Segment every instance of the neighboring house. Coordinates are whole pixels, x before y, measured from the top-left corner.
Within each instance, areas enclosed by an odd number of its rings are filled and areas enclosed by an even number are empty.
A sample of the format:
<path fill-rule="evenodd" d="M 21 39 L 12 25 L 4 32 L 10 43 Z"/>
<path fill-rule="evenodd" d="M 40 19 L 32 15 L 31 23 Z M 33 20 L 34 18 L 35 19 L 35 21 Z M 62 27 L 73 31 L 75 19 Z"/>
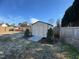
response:
<path fill-rule="evenodd" d="M 53 28 L 53 24 L 52 26 L 51 24 L 40 21 L 36 21 L 38 22 L 33 23 L 31 26 L 32 35 L 39 37 L 42 37 L 40 38 L 45 37 L 47 36 L 47 32 L 49 28 Z"/>
<path fill-rule="evenodd" d="M 3 24 L 0 26 L 4 27 L 8 27 L 8 25 L 7 24 Z"/>
<path fill-rule="evenodd" d="M 17 26 L 9 25 L 5 23 L 0 23 L 0 32 L 5 33 L 5 32 L 14 31 L 25 31 L 27 29 L 31 30 L 31 26 L 29 25 L 21 27 L 22 26 Z"/>
<path fill-rule="evenodd" d="M 26 31 L 26 29 L 32 30 L 31 29 L 30 23 L 29 25 L 27 22 L 21 22 L 23 23 L 19 23 L 17 27 L 18 29 L 22 31 Z"/>
<path fill-rule="evenodd" d="M 0 25 L 0 31 L 1 33 L 8 32 L 12 29 L 14 29 L 14 27 L 12 26 L 10 26 L 5 23 L 1 24 Z"/>
<path fill-rule="evenodd" d="M 9 30 L 7 27 L 9 27 L 5 24 L 1 24 L 0 27 L 0 32 L 5 32 Z"/>
<path fill-rule="evenodd" d="M 28 25 L 25 27 L 20 27 L 23 31 L 27 31 L 25 30 L 28 29 L 31 31 L 31 27 L 32 26 Z"/>
<path fill-rule="evenodd" d="M 25 31 L 27 30 L 25 29 L 29 29 L 31 32 L 31 26 L 29 25 L 25 26 L 17 26 L 18 30 Z"/>

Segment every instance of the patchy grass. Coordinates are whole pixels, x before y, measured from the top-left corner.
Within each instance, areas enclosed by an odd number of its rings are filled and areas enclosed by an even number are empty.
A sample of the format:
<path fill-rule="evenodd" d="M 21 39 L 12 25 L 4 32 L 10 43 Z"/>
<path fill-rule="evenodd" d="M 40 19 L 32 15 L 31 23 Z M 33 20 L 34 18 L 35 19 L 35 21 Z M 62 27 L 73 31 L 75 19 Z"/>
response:
<path fill-rule="evenodd" d="M 61 48 L 63 51 L 60 52 L 62 53 L 69 59 L 79 59 L 79 53 L 77 49 L 73 46 L 69 44 L 65 43 L 62 43 Z"/>
<path fill-rule="evenodd" d="M 0 38 L 0 42 L 11 42 L 13 40 L 10 38 Z"/>
<path fill-rule="evenodd" d="M 9 37 L 5 38 L 0 38 L 0 42 L 7 42 L 5 43 L 10 42 L 18 42 L 18 40 L 16 39 L 12 39 Z"/>
<path fill-rule="evenodd" d="M 69 44 L 66 43 L 63 43 L 61 44 L 60 42 L 59 44 L 51 45 L 50 44 L 41 44 L 41 43 L 32 42 L 27 40 L 10 39 L 12 38 L 0 39 L 0 42 L 10 42 L 13 43 L 12 45 L 14 44 L 15 46 L 14 46 L 15 48 L 14 49 L 16 49 L 18 52 L 17 47 L 18 49 L 24 49 L 25 47 L 26 51 L 25 52 L 26 52 L 26 55 L 25 55 L 26 56 L 26 59 L 29 59 L 32 58 L 32 59 L 53 59 L 54 58 L 54 59 L 79 59 L 79 53 L 78 50 L 76 48 Z M 23 46 L 23 48 L 21 47 L 21 48 L 18 48 L 18 47 Z M 10 44 L 9 45 L 7 45 L 9 47 L 11 46 Z M 3 48 L 4 50 L 8 50 Z M 17 53 L 15 52 L 16 55 Z M 6 44 L 5 44 L 6 45 Z M 9 45 L 10 45 L 10 46 Z M 5 47 L 5 46 L 4 46 Z"/>

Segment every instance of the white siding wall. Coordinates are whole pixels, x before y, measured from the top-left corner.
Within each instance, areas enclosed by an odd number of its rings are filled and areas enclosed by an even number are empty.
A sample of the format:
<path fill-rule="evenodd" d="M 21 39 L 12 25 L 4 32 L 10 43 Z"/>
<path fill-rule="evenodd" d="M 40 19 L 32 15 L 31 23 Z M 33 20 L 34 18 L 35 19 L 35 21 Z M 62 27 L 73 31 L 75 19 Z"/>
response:
<path fill-rule="evenodd" d="M 31 26 L 32 30 L 32 35 L 40 37 L 46 37 L 47 31 L 48 29 L 52 27 L 53 29 L 53 27 L 47 24 L 42 23 L 40 22 L 36 22 L 38 23 L 34 24 Z"/>

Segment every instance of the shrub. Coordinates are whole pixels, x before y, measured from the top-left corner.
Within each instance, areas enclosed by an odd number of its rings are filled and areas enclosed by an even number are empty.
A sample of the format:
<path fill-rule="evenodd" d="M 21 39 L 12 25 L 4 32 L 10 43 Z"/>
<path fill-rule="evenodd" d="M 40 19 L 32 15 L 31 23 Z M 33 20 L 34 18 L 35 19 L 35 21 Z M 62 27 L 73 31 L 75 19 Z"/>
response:
<path fill-rule="evenodd" d="M 48 42 L 52 42 L 53 40 L 53 29 L 51 27 L 49 30 L 48 28 L 47 36 L 47 40 Z"/>
<path fill-rule="evenodd" d="M 24 37 L 30 37 L 31 35 L 31 33 L 29 29 L 26 29 L 25 34 L 24 32 Z"/>

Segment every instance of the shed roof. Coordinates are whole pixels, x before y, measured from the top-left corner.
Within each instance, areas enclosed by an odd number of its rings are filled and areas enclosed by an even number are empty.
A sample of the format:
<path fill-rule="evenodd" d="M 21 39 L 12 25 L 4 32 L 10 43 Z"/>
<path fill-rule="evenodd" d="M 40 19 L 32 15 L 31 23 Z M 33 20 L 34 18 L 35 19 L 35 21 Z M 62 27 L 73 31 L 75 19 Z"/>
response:
<path fill-rule="evenodd" d="M 33 25 L 39 22 L 42 23 L 52 26 L 54 25 L 41 21 L 38 21 L 32 24 Z"/>

